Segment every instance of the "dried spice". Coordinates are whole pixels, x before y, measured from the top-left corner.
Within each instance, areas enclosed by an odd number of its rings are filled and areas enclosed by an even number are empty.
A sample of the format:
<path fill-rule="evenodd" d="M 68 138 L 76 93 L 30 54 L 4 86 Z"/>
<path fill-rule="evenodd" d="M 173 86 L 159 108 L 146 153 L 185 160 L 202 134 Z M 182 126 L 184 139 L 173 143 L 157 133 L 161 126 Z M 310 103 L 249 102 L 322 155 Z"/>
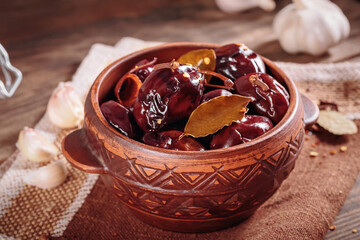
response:
<path fill-rule="evenodd" d="M 123 76 L 117 83 L 114 89 L 114 92 L 118 102 L 124 106 L 131 106 L 135 101 L 142 83 L 138 76 L 132 73 Z"/>
<path fill-rule="evenodd" d="M 347 150 L 347 146 L 341 146 L 340 149 L 341 152 L 346 152 Z"/>
<path fill-rule="evenodd" d="M 200 70 L 211 71 L 215 71 L 216 65 L 216 55 L 214 50 L 212 49 L 196 49 L 198 50 L 194 50 L 190 51 L 183 55 L 179 57 L 178 62 L 181 64 L 186 64 L 191 65 L 199 69 Z M 205 77 L 208 83 L 212 77 L 212 76 L 209 75 L 205 76 Z"/>
<path fill-rule="evenodd" d="M 260 88 L 264 91 L 268 91 L 270 89 L 268 85 L 264 82 L 260 80 L 259 76 L 255 74 L 251 75 L 250 76 L 248 79 L 253 86 L 257 86 L 262 87 Z"/>
<path fill-rule="evenodd" d="M 226 89 L 230 90 L 233 86 L 234 85 L 233 81 L 226 77 L 222 75 L 215 72 L 204 70 L 199 70 L 199 72 L 205 75 L 206 83 L 205 81 L 205 86 L 210 87 L 214 87 L 220 89 Z M 209 83 L 209 79 L 206 77 L 212 77 L 210 76 L 214 76 L 216 77 L 220 80 L 223 81 L 224 85 L 225 86 L 211 84 Z"/>
<path fill-rule="evenodd" d="M 200 69 L 200 70 L 215 71 L 216 63 L 216 58 L 215 51 L 212 49 L 198 49 L 196 50 L 192 50 L 181 56 L 179 58 L 177 61 L 181 64 L 187 64 L 191 65 Z"/>
<path fill-rule="evenodd" d="M 333 111 L 322 110 L 321 112 L 320 110 L 319 117 L 317 123 L 323 128 L 333 134 L 338 135 L 353 134 L 357 133 L 358 130 L 356 125 L 353 121 L 349 119 L 343 114 L 339 112 Z"/>
<path fill-rule="evenodd" d="M 332 155 L 335 155 L 337 151 L 334 149 L 330 151 L 331 156 Z"/>
<path fill-rule="evenodd" d="M 191 114 L 187 123 L 184 131 L 184 135 L 189 135 L 195 137 L 203 137 L 216 132 L 225 126 L 229 126 L 232 122 L 239 121 L 243 118 L 247 110 L 246 106 L 251 100 L 251 98 L 245 97 L 238 95 L 234 94 L 229 96 L 220 96 L 203 103 L 196 108 Z"/>
<path fill-rule="evenodd" d="M 318 153 L 313 151 L 311 151 L 310 154 L 311 157 L 317 157 L 318 155 Z"/>
<path fill-rule="evenodd" d="M 337 226 L 333 225 L 331 227 L 330 225 L 330 230 L 333 231 L 337 228 L 335 227 Z"/>

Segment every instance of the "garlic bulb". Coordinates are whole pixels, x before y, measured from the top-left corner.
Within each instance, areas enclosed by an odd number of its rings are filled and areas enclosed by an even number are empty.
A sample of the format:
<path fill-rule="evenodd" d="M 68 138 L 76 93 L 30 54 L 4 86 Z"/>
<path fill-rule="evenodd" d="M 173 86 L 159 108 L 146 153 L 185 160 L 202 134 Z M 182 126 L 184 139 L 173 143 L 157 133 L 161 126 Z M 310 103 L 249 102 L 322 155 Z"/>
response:
<path fill-rule="evenodd" d="M 51 122 L 56 126 L 62 128 L 72 128 L 80 125 L 83 119 L 84 115 L 83 105 L 81 100 L 79 96 L 73 87 L 69 83 L 65 83 L 61 82 L 57 88 L 53 92 L 47 106 L 47 113 Z"/>
<path fill-rule="evenodd" d="M 327 0 L 293 0 L 293 4 L 290 4 L 280 11 L 275 18 L 273 24 L 273 28 L 280 42 L 281 47 L 287 52 L 292 54 L 302 52 L 316 56 L 324 53 L 332 46 L 349 36 L 350 30 L 350 25 L 348 20 L 339 7 L 333 3 Z"/>
<path fill-rule="evenodd" d="M 227 13 L 234 13 L 244 11 L 252 8 L 259 7 L 266 11 L 271 11 L 275 8 L 276 4 L 274 0 L 215 0 L 216 3 L 221 10 Z"/>
<path fill-rule="evenodd" d="M 58 186 L 64 182 L 67 176 L 67 171 L 66 167 L 62 161 L 58 160 L 36 170 L 24 177 L 24 182 L 29 185 L 35 186 L 40 188 L 45 189 L 53 188 Z"/>
<path fill-rule="evenodd" d="M 51 160 L 58 152 L 58 148 L 51 142 L 42 135 L 38 130 L 26 127 L 19 133 L 18 140 L 16 144 L 17 147 L 26 158 L 31 161 L 36 162 L 47 162 Z"/>

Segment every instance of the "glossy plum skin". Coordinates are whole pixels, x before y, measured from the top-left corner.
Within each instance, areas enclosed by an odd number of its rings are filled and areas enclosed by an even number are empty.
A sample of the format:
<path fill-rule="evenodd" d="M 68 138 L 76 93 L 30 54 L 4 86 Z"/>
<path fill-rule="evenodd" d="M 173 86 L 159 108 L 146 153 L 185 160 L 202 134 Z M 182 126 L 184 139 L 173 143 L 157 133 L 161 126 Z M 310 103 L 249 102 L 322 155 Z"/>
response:
<path fill-rule="evenodd" d="M 234 88 L 237 93 L 244 96 L 252 97 L 254 100 L 251 104 L 255 109 L 258 114 L 265 116 L 269 118 L 276 124 L 281 120 L 287 111 L 289 106 L 289 95 L 286 89 L 276 80 L 271 76 L 265 73 L 256 73 L 259 80 L 266 84 L 269 88 L 268 90 L 264 90 L 260 85 L 254 84 L 250 81 L 250 77 L 255 74 L 248 74 L 235 80 Z"/>
<path fill-rule="evenodd" d="M 205 149 L 201 144 L 191 137 L 185 136 L 180 139 L 179 140 L 179 136 L 183 133 L 181 131 L 173 130 L 168 130 L 170 131 L 156 132 L 151 132 L 145 133 L 142 139 L 144 143 L 150 145 L 162 148 L 169 149 L 187 151 L 204 151 Z"/>
<path fill-rule="evenodd" d="M 210 149 L 214 149 L 225 148 L 229 147 L 243 143 L 248 142 L 257 137 L 262 135 L 273 127 L 272 121 L 268 118 L 263 116 L 253 115 L 245 115 L 243 119 L 239 121 L 233 123 L 229 126 L 225 127 L 216 134 L 213 137 L 210 143 Z"/>
<path fill-rule="evenodd" d="M 229 96 L 233 94 L 229 91 L 225 89 L 215 89 L 217 90 L 213 90 L 208 92 L 204 94 L 202 98 L 201 103 L 206 102 L 216 97 L 223 96 Z"/>
<path fill-rule="evenodd" d="M 135 102 L 133 105 L 133 113 L 139 127 L 146 132 L 158 130 L 171 123 L 184 118 L 189 117 L 192 112 L 199 104 L 203 94 L 204 88 L 204 75 L 198 72 L 197 69 L 189 65 L 181 65 L 176 68 L 162 68 L 154 70 L 145 80 L 140 89 Z"/>
<path fill-rule="evenodd" d="M 102 103 L 100 107 L 102 113 L 107 121 L 116 129 L 121 133 L 128 137 L 135 139 L 137 139 L 139 135 L 139 130 L 136 125 L 133 121 L 132 119 L 131 112 L 125 107 L 119 103 L 112 100 L 109 100 L 109 101 Z"/>
<path fill-rule="evenodd" d="M 205 86 L 217 88 L 216 84 L 211 85 L 206 83 L 204 75 L 209 74 L 189 65 L 183 65 L 176 62 L 154 64 L 158 61 L 156 57 L 152 60 L 143 59 L 135 64 L 129 72 L 137 76 L 140 89 L 134 95 L 135 102 L 125 106 L 113 101 L 104 102 L 101 106 L 101 110 L 109 123 L 121 133 L 133 139 L 142 141 L 146 144 L 162 148 L 189 151 L 195 151 L 228 147 L 247 142 L 265 133 L 281 120 L 289 108 L 289 95 L 286 89 L 271 76 L 265 73 L 265 65 L 260 56 L 242 44 L 228 44 L 215 49 L 216 59 L 216 71 L 234 81 L 234 86 L 229 90 L 217 89 L 206 92 Z M 254 100 L 248 105 L 249 111 L 243 119 L 232 124 L 217 132 L 201 138 L 183 137 L 178 139 L 183 131 L 189 116 L 200 104 L 220 96 L 227 96 L 237 94 L 250 97 Z M 257 76 L 257 81 L 250 81 L 250 76 Z M 222 80 L 221 76 L 217 76 L 214 81 Z M 129 93 L 129 89 L 125 84 L 124 91 Z"/>
<path fill-rule="evenodd" d="M 144 59 L 135 64 L 136 69 L 133 73 L 138 76 L 141 82 L 144 82 L 145 80 L 150 74 L 154 69 L 154 67 L 155 62 L 153 60 L 154 63 L 149 64 L 150 62 L 146 59 Z"/>
<path fill-rule="evenodd" d="M 242 44 L 228 44 L 215 49 L 216 57 L 216 72 L 217 72 L 233 80 L 234 80 L 249 73 L 255 73 L 260 72 L 265 73 L 266 69 L 265 70 L 265 65 L 260 56 Z"/>

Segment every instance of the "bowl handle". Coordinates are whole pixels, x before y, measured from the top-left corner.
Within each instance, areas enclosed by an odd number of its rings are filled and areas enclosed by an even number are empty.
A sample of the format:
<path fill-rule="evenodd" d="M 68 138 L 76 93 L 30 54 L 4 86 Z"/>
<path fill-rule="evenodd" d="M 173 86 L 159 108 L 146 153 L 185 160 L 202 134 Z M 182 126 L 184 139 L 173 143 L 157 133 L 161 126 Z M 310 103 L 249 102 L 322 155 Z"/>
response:
<path fill-rule="evenodd" d="M 306 129 L 310 129 L 313 124 L 315 124 L 318 118 L 319 114 L 319 109 L 317 105 L 308 97 L 305 95 L 301 93 L 301 97 L 304 108 L 304 119 L 305 127 Z"/>
<path fill-rule="evenodd" d="M 89 149 L 88 142 L 85 136 L 83 129 L 79 129 L 69 134 L 63 139 L 62 144 L 62 151 L 67 160 L 75 167 L 81 170 L 90 173 L 105 174 L 108 172 L 104 168 L 104 166 L 99 162 L 98 157 L 94 155 L 93 150 Z"/>

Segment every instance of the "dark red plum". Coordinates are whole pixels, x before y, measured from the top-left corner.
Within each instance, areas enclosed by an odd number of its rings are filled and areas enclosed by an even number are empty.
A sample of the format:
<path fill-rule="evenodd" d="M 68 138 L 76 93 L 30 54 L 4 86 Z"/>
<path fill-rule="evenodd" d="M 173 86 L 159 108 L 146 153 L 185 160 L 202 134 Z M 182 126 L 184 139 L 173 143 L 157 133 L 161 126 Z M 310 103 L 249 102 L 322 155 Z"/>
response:
<path fill-rule="evenodd" d="M 254 52 L 243 44 L 228 44 L 215 49 L 216 57 L 216 72 L 217 72 L 233 80 L 250 73 L 264 72 L 266 71 L 264 62 L 262 60 L 259 55 Z"/>
<path fill-rule="evenodd" d="M 144 59 L 135 64 L 135 68 L 133 71 L 134 74 L 138 76 L 141 81 L 142 82 L 146 81 L 145 80 L 150 74 L 153 71 L 155 63 L 156 63 L 157 59 L 155 57 L 154 60 L 150 61 L 149 61 L 146 59 Z"/>
<path fill-rule="evenodd" d="M 189 65 L 184 65 L 172 64 L 172 67 L 161 67 L 156 69 L 149 75 L 140 88 L 138 95 L 133 106 L 133 111 L 135 119 L 139 127 L 146 132 L 151 131 L 159 130 L 168 124 L 184 118 L 189 117 L 192 112 L 199 104 L 203 94 L 204 88 L 204 75 L 198 72 L 196 68 Z"/>
<path fill-rule="evenodd" d="M 128 109 L 117 102 L 111 100 L 101 104 L 101 111 L 107 121 L 116 129 L 121 133 L 128 137 L 135 139 L 138 138 L 139 132 L 139 130 L 136 125 L 133 121 L 132 118 L 131 113 Z"/>
<path fill-rule="evenodd" d="M 187 136 L 185 136 L 179 139 L 180 135 L 181 137 L 182 132 L 175 130 L 169 130 L 171 131 L 155 132 L 151 132 L 145 133 L 142 139 L 144 143 L 150 145 L 162 148 L 169 149 L 187 151 L 204 151 L 205 149 L 201 144 L 191 137 Z"/>
<path fill-rule="evenodd" d="M 254 73 L 252 74 L 248 74 L 235 80 L 234 88 L 237 93 L 244 96 L 252 97 L 254 100 L 251 104 L 255 109 L 258 114 L 265 116 L 269 118 L 276 124 L 281 120 L 287 111 L 289 104 L 289 95 L 285 87 L 281 85 L 278 81 L 271 76 L 265 73 Z"/>
<path fill-rule="evenodd" d="M 262 135 L 273 127 L 272 121 L 268 118 L 263 116 L 253 115 L 245 115 L 243 119 L 239 121 L 233 123 L 229 126 L 225 127 L 213 136 L 210 144 L 210 148 L 213 149 L 225 148 L 237 145 L 243 143 L 248 142 Z"/>
<path fill-rule="evenodd" d="M 206 102 L 216 97 L 223 96 L 229 96 L 233 94 L 229 91 L 225 89 L 218 89 L 210 91 L 203 95 L 201 102 L 201 103 Z"/>

